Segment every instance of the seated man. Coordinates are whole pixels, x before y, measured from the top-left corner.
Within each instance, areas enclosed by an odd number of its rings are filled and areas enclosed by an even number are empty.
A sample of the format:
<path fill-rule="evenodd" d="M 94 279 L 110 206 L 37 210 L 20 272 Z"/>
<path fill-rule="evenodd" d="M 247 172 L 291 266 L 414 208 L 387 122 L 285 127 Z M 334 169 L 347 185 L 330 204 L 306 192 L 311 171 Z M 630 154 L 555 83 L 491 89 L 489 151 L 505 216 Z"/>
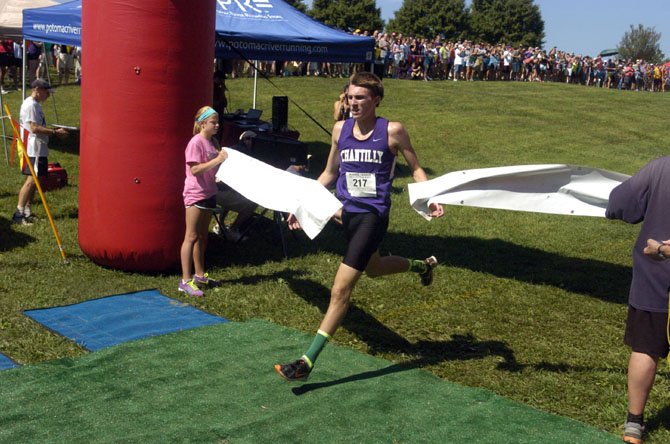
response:
<path fill-rule="evenodd" d="M 224 212 L 221 217 L 221 221 L 225 220 L 227 213 L 231 210 L 238 213 L 234 221 L 229 227 L 225 227 L 222 234 L 217 223 L 214 227 L 213 232 L 222 236 L 232 242 L 236 242 L 240 240 L 242 236 L 241 230 L 244 226 L 254 214 L 257 205 L 224 183 L 222 182 L 217 182 L 218 191 L 216 197 L 217 205 L 223 208 Z M 245 131 L 240 136 L 240 142 L 231 148 L 251 156 L 254 140 L 257 134 L 252 131 Z"/>

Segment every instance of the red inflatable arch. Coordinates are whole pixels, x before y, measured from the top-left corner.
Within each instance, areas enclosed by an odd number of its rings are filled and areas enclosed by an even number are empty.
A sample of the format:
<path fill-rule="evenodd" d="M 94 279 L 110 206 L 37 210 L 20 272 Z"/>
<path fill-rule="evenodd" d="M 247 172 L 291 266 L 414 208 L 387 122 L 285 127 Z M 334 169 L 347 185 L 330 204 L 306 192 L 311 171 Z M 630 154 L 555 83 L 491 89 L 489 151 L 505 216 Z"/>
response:
<path fill-rule="evenodd" d="M 80 176 L 79 193 L 79 243 L 83 252 L 97 264 L 132 271 L 162 271 L 179 264 L 179 251 L 184 233 L 184 212 L 182 194 L 184 175 L 184 149 L 192 133 L 194 115 L 198 108 L 212 101 L 212 64 L 214 53 L 215 1 L 171 0 L 107 0 L 83 2 L 83 25 L 82 45 L 86 51 L 85 72 L 82 82 Z"/>

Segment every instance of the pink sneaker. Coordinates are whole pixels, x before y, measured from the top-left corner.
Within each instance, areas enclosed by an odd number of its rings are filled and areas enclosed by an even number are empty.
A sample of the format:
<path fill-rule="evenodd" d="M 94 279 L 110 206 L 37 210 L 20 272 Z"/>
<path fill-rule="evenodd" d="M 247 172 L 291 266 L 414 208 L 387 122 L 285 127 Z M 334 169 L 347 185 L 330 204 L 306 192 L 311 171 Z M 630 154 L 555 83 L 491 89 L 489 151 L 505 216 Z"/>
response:
<path fill-rule="evenodd" d="M 192 279 L 186 282 L 181 279 L 178 289 L 179 291 L 184 292 L 190 296 L 196 297 L 200 297 L 204 295 L 204 294 L 197 286 L 195 282 Z"/>

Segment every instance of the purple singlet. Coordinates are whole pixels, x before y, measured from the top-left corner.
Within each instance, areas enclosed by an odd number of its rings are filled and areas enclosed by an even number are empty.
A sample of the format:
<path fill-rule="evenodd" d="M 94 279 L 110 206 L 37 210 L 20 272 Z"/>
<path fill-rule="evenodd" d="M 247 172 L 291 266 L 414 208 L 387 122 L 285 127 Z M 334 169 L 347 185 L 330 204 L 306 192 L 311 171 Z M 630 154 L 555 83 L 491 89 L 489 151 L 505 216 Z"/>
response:
<path fill-rule="evenodd" d="M 388 216 L 391 203 L 390 194 L 392 182 L 392 174 L 396 157 L 388 148 L 388 120 L 378 117 L 372 134 L 365 140 L 357 140 L 353 135 L 354 119 L 345 120 L 338 142 L 338 149 L 340 157 L 339 175 L 336 188 L 338 200 L 342 201 L 344 210 L 353 213 L 374 212 L 381 216 Z"/>

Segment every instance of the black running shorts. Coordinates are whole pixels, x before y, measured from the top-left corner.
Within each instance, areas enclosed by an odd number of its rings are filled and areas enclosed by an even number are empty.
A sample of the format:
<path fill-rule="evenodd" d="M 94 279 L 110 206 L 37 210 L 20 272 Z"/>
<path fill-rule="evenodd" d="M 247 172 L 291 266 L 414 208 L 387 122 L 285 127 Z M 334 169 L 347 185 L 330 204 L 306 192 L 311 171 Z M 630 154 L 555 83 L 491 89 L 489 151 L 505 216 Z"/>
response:
<path fill-rule="evenodd" d="M 37 177 L 46 177 L 48 174 L 48 157 L 39 157 L 36 169 L 35 166 L 35 157 L 29 157 L 31 165 L 34 167 L 35 171 Z M 23 162 L 22 173 L 23 175 L 32 176 L 27 162 Z"/>
<path fill-rule="evenodd" d="M 624 339 L 624 343 L 630 347 L 633 351 L 646 354 L 656 358 L 665 358 L 668 354 L 670 349 L 668 341 L 667 325 L 668 317 L 667 313 L 648 312 L 629 306 Z"/>
<path fill-rule="evenodd" d="M 217 206 L 216 200 L 216 196 L 215 195 L 208 198 L 200 200 L 194 203 L 193 206 L 203 210 L 215 210 Z"/>
<path fill-rule="evenodd" d="M 361 272 L 365 271 L 368 263 L 373 253 L 377 251 L 387 231 L 389 222 L 388 216 L 380 216 L 374 213 L 350 213 L 342 211 L 342 220 L 348 244 L 344 258 L 342 262 L 347 265 Z"/>

